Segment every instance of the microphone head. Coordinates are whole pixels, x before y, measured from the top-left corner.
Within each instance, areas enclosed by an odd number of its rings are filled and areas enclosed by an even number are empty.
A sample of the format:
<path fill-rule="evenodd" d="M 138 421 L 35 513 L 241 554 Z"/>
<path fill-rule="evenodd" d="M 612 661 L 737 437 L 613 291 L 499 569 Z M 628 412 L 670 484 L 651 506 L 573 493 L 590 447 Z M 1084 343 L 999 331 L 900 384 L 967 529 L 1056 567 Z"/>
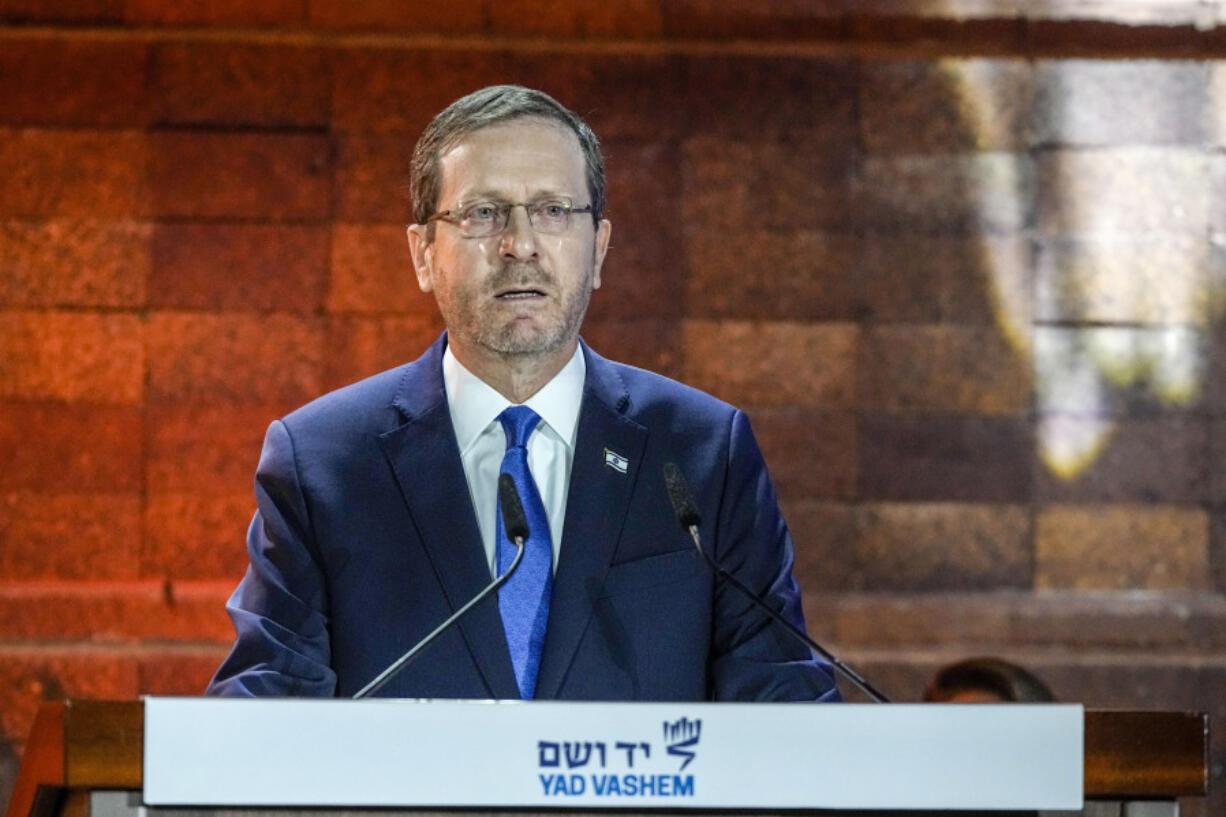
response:
<path fill-rule="evenodd" d="M 518 491 L 511 476 L 502 472 L 499 477 L 498 486 L 499 505 L 505 530 L 508 537 L 513 542 L 517 540 L 526 541 L 530 535 L 530 530 Z"/>
<path fill-rule="evenodd" d="M 687 485 L 680 469 L 674 462 L 668 462 L 663 467 L 663 474 L 666 488 L 677 519 L 683 528 L 688 529 L 701 525 L 701 516 L 693 501 Z"/>

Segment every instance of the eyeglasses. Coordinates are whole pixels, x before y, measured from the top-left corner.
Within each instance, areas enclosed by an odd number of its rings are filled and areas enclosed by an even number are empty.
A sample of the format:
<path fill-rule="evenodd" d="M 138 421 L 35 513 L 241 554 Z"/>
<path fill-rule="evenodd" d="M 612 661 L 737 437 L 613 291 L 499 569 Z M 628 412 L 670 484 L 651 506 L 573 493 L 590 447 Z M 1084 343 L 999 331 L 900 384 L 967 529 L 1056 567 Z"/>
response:
<path fill-rule="evenodd" d="M 516 203 L 492 201 L 458 202 L 455 208 L 435 213 L 426 219 L 426 223 L 441 220 L 454 224 L 464 236 L 473 238 L 486 237 L 502 233 L 508 225 L 511 209 L 524 206 L 530 226 L 537 232 L 547 234 L 561 234 L 570 230 L 572 214 L 592 213 L 592 205 L 574 207 L 568 198 L 551 198 L 534 202 Z"/>

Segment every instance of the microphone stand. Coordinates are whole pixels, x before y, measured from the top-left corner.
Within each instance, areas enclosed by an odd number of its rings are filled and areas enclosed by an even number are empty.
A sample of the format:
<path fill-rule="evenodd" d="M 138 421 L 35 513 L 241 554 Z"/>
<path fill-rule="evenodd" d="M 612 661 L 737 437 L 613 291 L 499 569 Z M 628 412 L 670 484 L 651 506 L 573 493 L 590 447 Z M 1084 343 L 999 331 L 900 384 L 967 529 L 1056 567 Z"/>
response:
<path fill-rule="evenodd" d="M 859 689 L 877 703 L 889 703 L 888 698 L 848 665 L 823 647 L 804 632 L 767 605 L 752 591 L 715 561 L 702 546 L 698 529 L 701 519 L 681 472 L 675 463 L 669 462 L 664 467 L 665 483 L 678 520 L 684 529 L 688 531 L 698 552 L 716 574 L 728 582 L 795 637 L 829 662 Z"/>
<path fill-rule="evenodd" d="M 499 504 L 508 538 L 515 544 L 517 550 L 513 560 L 507 571 L 493 581 L 477 595 L 445 620 L 407 652 L 389 666 L 353 696 L 355 700 L 373 695 L 411 663 L 427 646 L 468 612 L 504 584 L 516 571 L 525 552 L 525 542 L 529 535 L 529 529 L 519 496 L 511 477 L 504 473 L 499 476 Z"/>

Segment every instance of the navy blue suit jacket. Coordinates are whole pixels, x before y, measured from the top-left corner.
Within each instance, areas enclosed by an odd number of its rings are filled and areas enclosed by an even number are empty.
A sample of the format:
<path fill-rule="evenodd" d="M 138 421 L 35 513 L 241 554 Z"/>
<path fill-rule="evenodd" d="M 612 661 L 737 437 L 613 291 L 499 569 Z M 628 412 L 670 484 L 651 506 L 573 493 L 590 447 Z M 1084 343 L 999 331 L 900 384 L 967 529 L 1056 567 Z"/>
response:
<path fill-rule="evenodd" d="M 829 666 L 814 659 L 740 595 L 716 582 L 676 520 L 661 476 L 663 463 L 675 461 L 687 476 L 704 520 L 704 542 L 723 565 L 798 624 L 803 622 L 798 589 L 791 574 L 792 544 L 746 416 L 728 404 L 660 376 L 602 359 L 583 345 L 587 369 L 563 534 L 537 688 L 538 699 L 634 700 L 837 700 Z M 209 687 L 210 694 L 350 696 L 491 581 L 449 414 L 440 367 L 445 335 L 418 360 L 326 395 L 270 425 L 256 476 L 257 510 L 248 535 L 250 568 L 227 606 L 237 631 L 236 644 Z M 495 598 L 490 597 L 379 693 L 396 697 L 515 698 L 519 696 Z M 605 463 L 607 450 L 627 459 L 626 473 Z"/>

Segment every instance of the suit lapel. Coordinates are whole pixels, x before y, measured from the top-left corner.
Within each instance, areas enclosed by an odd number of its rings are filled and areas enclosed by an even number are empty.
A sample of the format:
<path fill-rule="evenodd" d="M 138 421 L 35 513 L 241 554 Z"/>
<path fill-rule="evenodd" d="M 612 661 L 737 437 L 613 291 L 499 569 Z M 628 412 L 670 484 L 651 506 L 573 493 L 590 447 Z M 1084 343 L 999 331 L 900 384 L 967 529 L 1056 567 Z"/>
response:
<path fill-rule="evenodd" d="M 611 563 L 630 502 L 647 439 L 647 429 L 623 415 L 630 399 L 614 367 L 584 346 L 587 372 L 571 473 L 560 558 L 556 572 L 547 633 L 537 684 L 536 698 L 556 698 L 592 614 L 594 598 Z M 606 464 L 606 450 L 628 460 L 625 472 Z"/>
<path fill-rule="evenodd" d="M 441 357 L 445 344 L 445 334 L 424 356 L 409 366 L 393 402 L 408 419 L 403 425 L 379 437 L 434 572 L 453 611 L 459 608 L 488 584 L 491 578 L 468 490 L 442 382 Z M 492 698 L 518 698 L 518 691 L 495 598 L 491 598 L 473 610 L 458 625 Z"/>

